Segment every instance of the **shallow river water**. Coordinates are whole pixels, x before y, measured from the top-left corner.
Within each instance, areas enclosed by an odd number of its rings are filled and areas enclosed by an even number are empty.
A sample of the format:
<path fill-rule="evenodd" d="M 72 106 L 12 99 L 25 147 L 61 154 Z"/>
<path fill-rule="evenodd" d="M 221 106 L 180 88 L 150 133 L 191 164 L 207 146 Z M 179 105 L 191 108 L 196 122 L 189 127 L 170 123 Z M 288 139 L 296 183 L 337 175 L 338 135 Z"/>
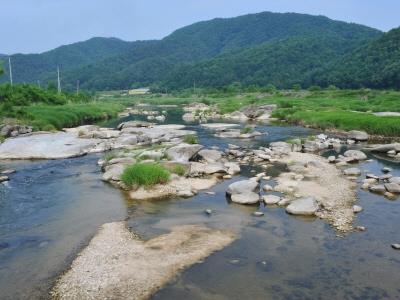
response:
<path fill-rule="evenodd" d="M 239 237 L 234 243 L 187 270 L 155 295 L 153 299 L 394 299 L 400 298 L 400 252 L 392 249 L 391 244 L 400 242 L 400 200 L 394 201 L 361 190 L 357 190 L 358 202 L 365 210 L 356 217 L 355 224 L 367 227 L 366 232 L 355 232 L 341 237 L 322 220 L 311 218 L 300 218 L 287 215 L 282 208 L 260 207 L 266 214 L 262 217 L 251 216 L 258 206 L 243 206 L 231 203 L 225 198 L 225 190 L 230 183 L 250 175 L 250 169 L 257 169 L 257 165 L 245 168 L 241 175 L 214 187 L 215 195 L 200 193 L 193 198 L 138 202 L 127 199 L 120 191 L 101 181 L 101 172 L 96 162 L 101 155 L 90 155 L 80 158 L 50 161 L 26 161 L 0 162 L 0 167 L 17 169 L 17 173 L 10 175 L 10 182 L 0 186 L 0 299 L 42 299 L 48 297 L 48 292 L 57 276 L 68 267 L 75 256 L 88 242 L 102 223 L 126 219 L 130 228 L 146 239 L 168 231 L 171 226 L 178 224 L 204 224 L 210 227 L 235 230 Z M 223 148 L 229 143 L 255 147 L 275 141 L 313 133 L 308 129 L 299 127 L 259 126 L 258 130 L 269 133 L 251 141 L 237 141 L 215 138 L 210 132 L 192 123 L 188 128 L 198 131 L 200 143 L 206 146 L 219 146 Z M 360 168 L 378 174 L 384 165 L 394 169 L 393 174 L 400 177 L 400 165 L 374 158 L 373 161 L 360 164 Z M 179 112 L 170 111 L 166 123 L 182 123 Z M 279 174 L 279 168 L 271 168 L 266 172 L 271 175 Z M 215 212 L 210 216 L 203 213 L 204 209 L 211 209 Z M 106 125 L 115 126 L 119 120 Z"/>

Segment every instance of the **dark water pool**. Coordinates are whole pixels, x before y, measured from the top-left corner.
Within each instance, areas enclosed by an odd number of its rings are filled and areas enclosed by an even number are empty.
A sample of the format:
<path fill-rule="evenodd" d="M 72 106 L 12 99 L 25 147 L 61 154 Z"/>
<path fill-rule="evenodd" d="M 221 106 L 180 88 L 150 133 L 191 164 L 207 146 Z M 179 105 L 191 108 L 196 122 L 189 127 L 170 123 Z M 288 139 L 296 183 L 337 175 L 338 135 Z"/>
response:
<path fill-rule="evenodd" d="M 9 184 L 0 186 L 0 299 L 45 299 L 54 280 L 70 263 L 76 254 L 90 239 L 102 223 L 128 218 L 128 225 L 146 239 L 165 232 L 172 226 L 178 224 L 204 224 L 213 228 L 231 229 L 238 233 L 239 238 L 230 246 L 185 271 L 173 282 L 152 297 L 155 299 L 400 299 L 400 252 L 391 249 L 390 244 L 400 242 L 400 201 L 392 201 L 358 189 L 358 202 L 365 210 L 357 216 L 356 224 L 365 226 L 368 230 L 339 237 L 330 227 L 320 220 L 311 218 L 297 218 L 287 215 L 282 208 L 243 206 L 231 203 L 225 197 L 225 191 L 228 184 L 240 178 L 236 177 L 213 188 L 215 195 L 201 193 L 192 198 L 139 202 L 128 200 L 119 191 L 100 181 L 101 173 L 97 165 L 98 155 L 91 155 L 81 158 L 52 161 L 20 162 L 0 162 L 1 167 L 14 168 L 19 172 L 12 175 Z M 189 124 L 189 129 L 197 130 L 201 143 L 205 145 L 225 147 L 229 142 L 249 146 L 265 145 L 270 142 L 310 134 L 310 130 L 298 127 L 261 126 L 257 129 L 270 133 L 252 141 L 223 140 L 213 137 L 211 131 L 202 128 L 195 124 Z M 399 164 L 374 159 L 372 162 L 361 164 L 360 168 L 378 173 L 384 165 L 394 168 L 394 175 L 400 176 Z M 180 112 L 169 111 L 166 123 L 181 123 Z M 264 217 L 253 217 L 251 213 L 258 209 L 265 211 Z M 209 217 L 202 212 L 208 207 L 215 212 Z M 107 125 L 117 125 L 117 120 Z M 269 173 L 277 173 L 272 168 Z"/>

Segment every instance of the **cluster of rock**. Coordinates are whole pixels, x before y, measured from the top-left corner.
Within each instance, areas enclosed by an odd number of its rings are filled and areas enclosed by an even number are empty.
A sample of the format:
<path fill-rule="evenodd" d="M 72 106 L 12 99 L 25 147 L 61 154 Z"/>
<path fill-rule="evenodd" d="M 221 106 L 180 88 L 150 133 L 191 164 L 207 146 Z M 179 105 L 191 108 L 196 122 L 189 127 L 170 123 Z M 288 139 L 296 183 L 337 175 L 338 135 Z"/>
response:
<path fill-rule="evenodd" d="M 267 105 L 253 105 L 247 106 L 239 110 L 232 113 L 223 115 L 223 119 L 233 120 L 242 122 L 245 121 L 266 121 L 271 120 L 271 115 L 273 111 L 277 108 L 277 105 L 273 104 L 269 104 Z"/>
<path fill-rule="evenodd" d="M 341 171 L 323 158 L 317 155 L 309 153 L 301 153 L 303 146 L 282 142 L 275 142 L 266 147 L 260 147 L 256 149 L 241 148 L 231 144 L 225 151 L 229 159 L 235 159 L 241 164 L 255 163 L 262 167 L 267 168 L 273 163 L 285 163 L 289 171 L 280 174 L 276 179 L 276 185 L 264 184 L 262 180 L 270 180 L 269 176 L 265 176 L 265 173 L 261 173 L 248 180 L 233 183 L 228 187 L 227 194 L 233 202 L 241 204 L 252 204 L 263 203 L 267 205 L 286 207 L 286 212 L 290 214 L 312 216 L 316 216 L 326 220 L 337 229 L 344 232 L 351 230 L 353 217 L 355 212 L 354 208 L 355 194 L 352 182 L 341 176 Z M 359 155 L 355 156 L 353 152 L 348 152 L 345 157 L 350 157 L 360 159 Z M 262 212 L 257 212 L 257 215 L 262 215 Z"/>
<path fill-rule="evenodd" d="M 183 114 L 182 119 L 186 122 L 193 122 L 197 121 L 201 122 L 205 122 L 209 120 L 216 120 L 221 118 L 221 115 L 217 112 L 217 108 L 214 106 L 210 106 L 206 104 L 202 103 L 194 102 L 185 106 L 183 109 L 185 113 Z"/>
<path fill-rule="evenodd" d="M 395 143 L 391 144 L 375 145 L 365 148 L 373 153 L 382 154 L 383 154 L 395 159 L 400 160 L 400 143 Z"/>
<path fill-rule="evenodd" d="M 140 200 L 176 196 L 189 197 L 194 195 L 200 190 L 207 189 L 218 183 L 222 179 L 227 179 L 240 172 L 240 166 L 237 164 L 228 160 L 223 152 L 216 149 L 204 149 L 202 145 L 196 144 L 189 144 L 183 143 L 181 139 L 173 138 L 161 140 L 154 135 L 158 132 L 153 132 L 153 140 L 144 148 L 132 148 L 128 151 L 122 151 L 114 152 L 112 158 L 107 160 L 103 159 L 99 161 L 103 171 L 103 180 L 124 189 L 130 190 L 130 198 Z M 139 161 L 145 163 L 149 163 L 156 162 L 163 166 L 167 169 L 172 170 L 178 165 L 185 170 L 184 174 L 172 174 L 169 182 L 165 184 L 159 184 L 149 189 L 141 187 L 126 187 L 122 182 L 121 177 L 126 167 Z M 122 129 L 126 128 L 127 124 L 122 124 L 118 127 Z M 148 131 L 146 136 L 151 136 L 150 132 Z M 150 128 L 159 128 L 161 125 Z M 154 140 L 157 145 L 154 147 Z M 174 128 L 172 124 L 170 128 Z"/>
<path fill-rule="evenodd" d="M 147 116 L 147 120 L 151 121 L 155 120 L 160 122 L 164 122 L 166 118 L 167 112 L 168 111 L 162 110 L 164 111 L 157 110 L 153 110 L 145 108 L 149 105 L 145 105 L 144 107 L 140 107 L 140 106 L 134 108 L 132 107 L 128 107 L 122 112 L 117 115 L 121 118 L 128 117 L 131 115 L 142 115 Z"/>
<path fill-rule="evenodd" d="M 31 133 L 33 130 L 32 126 L 20 125 L 0 124 L 0 136 L 4 137 L 2 138 L 14 137 L 25 134 Z"/>
<path fill-rule="evenodd" d="M 238 125 L 236 124 L 220 123 L 211 123 L 207 124 L 202 124 L 202 127 L 215 131 L 215 136 L 218 137 L 222 138 L 243 139 L 248 139 L 260 136 L 262 135 L 262 133 L 255 130 L 253 126 L 248 126 L 244 128 L 240 129 L 234 127 L 238 127 Z"/>
<path fill-rule="evenodd" d="M 390 199 L 395 199 L 400 193 L 400 177 L 395 177 L 390 174 L 389 175 L 390 169 L 385 168 L 381 171 L 385 174 L 379 176 L 371 173 L 367 173 L 362 183 L 362 188 L 374 193 L 382 194 L 386 197 Z"/>

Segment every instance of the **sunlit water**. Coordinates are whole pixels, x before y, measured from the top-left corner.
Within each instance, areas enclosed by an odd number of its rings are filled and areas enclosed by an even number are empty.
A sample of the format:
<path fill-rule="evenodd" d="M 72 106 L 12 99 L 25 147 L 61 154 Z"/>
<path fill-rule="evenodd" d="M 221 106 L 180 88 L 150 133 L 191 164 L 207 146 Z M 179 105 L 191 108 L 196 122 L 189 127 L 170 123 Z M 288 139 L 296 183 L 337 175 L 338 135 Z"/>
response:
<path fill-rule="evenodd" d="M 167 232 L 170 227 L 177 224 L 203 224 L 215 228 L 232 230 L 238 233 L 238 239 L 230 246 L 185 271 L 166 287 L 153 296 L 154 299 L 388 299 L 400 298 L 400 252 L 392 249 L 389 244 L 400 242 L 400 201 L 393 201 L 358 189 L 358 202 L 365 210 L 357 216 L 355 223 L 367 227 L 366 232 L 357 232 L 341 237 L 323 221 L 313 218 L 299 218 L 287 215 L 282 208 L 237 205 L 228 201 L 225 196 L 226 186 L 242 178 L 238 176 L 212 188 L 216 195 L 200 193 L 193 198 L 138 202 L 126 199 L 121 192 L 100 181 L 101 173 L 96 163 L 99 156 L 92 155 L 81 158 L 53 161 L 19 162 L 2 163 L 2 167 L 11 167 L 18 170 L 11 178 L 9 184 L 0 186 L 0 299 L 41 299 L 47 297 L 48 291 L 57 276 L 68 267 L 74 257 L 96 232 L 99 226 L 104 223 L 127 218 L 129 226 L 145 239 Z M 270 133 L 252 141 L 219 139 L 212 136 L 212 132 L 190 123 L 189 129 L 197 130 L 202 145 L 225 147 L 229 143 L 255 147 L 274 141 L 310 134 L 310 130 L 299 127 L 259 126 L 258 130 Z M 384 165 L 394 169 L 393 175 L 400 176 L 399 164 L 374 159 L 372 162 L 360 164 L 361 168 L 378 174 Z M 166 123 L 181 123 L 179 112 L 170 112 Z M 245 167 L 241 176 L 245 179 L 256 166 Z M 251 213 L 258 209 L 265 212 L 264 217 L 254 217 Z M 280 172 L 280 168 L 271 168 L 267 172 L 274 176 Z M 211 209 L 215 212 L 210 216 L 204 214 L 204 209 Z M 106 125 L 115 126 L 118 120 Z"/>

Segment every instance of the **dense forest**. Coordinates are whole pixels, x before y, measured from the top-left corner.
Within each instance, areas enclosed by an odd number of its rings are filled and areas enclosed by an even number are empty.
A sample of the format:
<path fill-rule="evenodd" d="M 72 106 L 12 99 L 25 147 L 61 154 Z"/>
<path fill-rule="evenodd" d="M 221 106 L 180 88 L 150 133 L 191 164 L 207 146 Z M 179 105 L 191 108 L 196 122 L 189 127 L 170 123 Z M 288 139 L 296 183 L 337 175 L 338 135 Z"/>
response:
<path fill-rule="evenodd" d="M 73 90 L 79 80 L 82 89 L 93 90 L 111 90 L 145 86 L 151 86 L 155 89 L 184 89 L 192 86 L 218 88 L 232 85 L 239 85 L 244 87 L 273 85 L 279 88 L 290 88 L 294 85 L 306 88 L 315 85 L 326 86 L 333 85 L 346 88 L 372 87 L 377 88 L 399 88 L 400 29 L 385 34 L 375 29 L 360 25 L 332 20 L 326 17 L 292 13 L 276 13 L 264 12 L 226 19 L 217 19 L 197 23 L 180 29 L 161 40 L 126 42 L 116 39 L 96 38 L 83 42 L 61 47 L 41 54 L 12 56 L 14 78 L 15 82 L 36 82 L 40 80 L 44 86 L 56 79 L 56 67 L 60 65 L 63 89 Z M 7 71 L 7 60 L 3 63 Z"/>

